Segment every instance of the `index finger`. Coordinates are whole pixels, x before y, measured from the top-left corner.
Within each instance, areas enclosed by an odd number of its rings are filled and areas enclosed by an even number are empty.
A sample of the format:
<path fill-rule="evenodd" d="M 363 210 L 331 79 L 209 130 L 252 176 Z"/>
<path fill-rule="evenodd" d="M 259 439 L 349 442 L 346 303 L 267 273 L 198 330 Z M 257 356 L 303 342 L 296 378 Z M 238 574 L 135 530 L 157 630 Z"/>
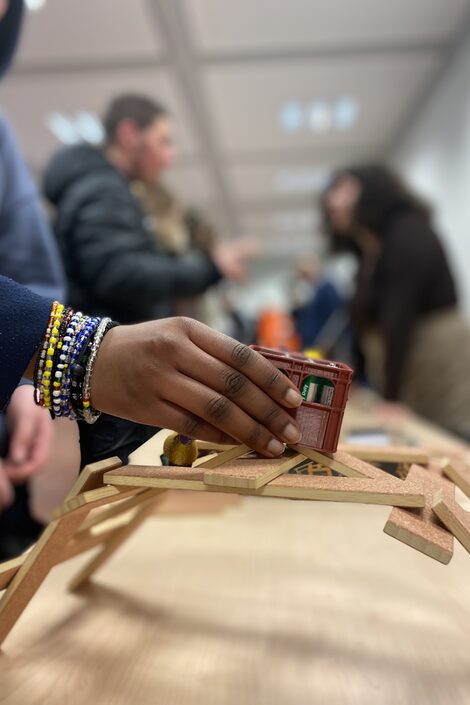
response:
<path fill-rule="evenodd" d="M 192 319 L 184 319 L 188 329 L 188 336 L 197 346 L 209 354 L 243 373 L 247 377 L 273 399 L 284 406 L 294 408 L 300 406 L 302 398 L 298 389 L 282 372 L 260 354 L 246 345 L 230 337 L 215 331 Z"/>

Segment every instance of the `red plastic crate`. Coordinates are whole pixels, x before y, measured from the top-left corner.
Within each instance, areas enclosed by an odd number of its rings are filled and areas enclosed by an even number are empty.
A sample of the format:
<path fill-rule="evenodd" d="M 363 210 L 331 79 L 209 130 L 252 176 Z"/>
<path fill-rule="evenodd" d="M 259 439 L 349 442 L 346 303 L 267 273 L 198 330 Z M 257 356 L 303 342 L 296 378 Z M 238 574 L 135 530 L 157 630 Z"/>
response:
<path fill-rule="evenodd" d="M 302 437 L 300 444 L 327 453 L 334 453 L 337 448 L 344 412 L 348 397 L 353 371 L 350 367 L 343 363 L 324 360 L 313 360 L 300 353 L 291 353 L 255 346 L 251 346 L 260 353 L 279 369 L 283 371 L 301 392 L 311 385 L 317 392 L 327 389 L 326 396 L 330 396 L 326 403 L 313 402 L 305 400 L 298 408 L 290 411 L 302 430 Z M 334 384 L 333 392 L 330 393 L 331 387 L 306 381 L 311 377 L 326 379 Z"/>

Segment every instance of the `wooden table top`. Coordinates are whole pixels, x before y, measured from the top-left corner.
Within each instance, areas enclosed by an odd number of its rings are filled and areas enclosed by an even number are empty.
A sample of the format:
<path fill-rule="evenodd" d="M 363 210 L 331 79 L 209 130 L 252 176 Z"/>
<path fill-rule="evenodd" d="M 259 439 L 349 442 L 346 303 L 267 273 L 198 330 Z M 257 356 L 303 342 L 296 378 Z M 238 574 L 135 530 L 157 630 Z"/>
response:
<path fill-rule="evenodd" d="M 223 513 L 185 513 L 203 509 L 207 496 L 181 494 L 172 498 L 175 512 L 183 504 L 182 515 L 171 512 L 151 518 L 101 571 L 90 587 L 78 594 L 66 593 L 66 582 L 90 556 L 75 559 L 54 569 L 5 643 L 5 652 L 0 657 L 0 705 L 62 705 L 88 703 L 95 705 L 325 705 L 468 705 L 470 701 L 470 556 L 456 543 L 453 561 L 445 567 L 382 533 L 390 509 L 385 507 L 253 498 L 232 499 Z M 350 408 L 345 427 L 365 427 L 374 420 L 373 409 Z M 434 443 L 465 450 L 459 443 L 424 424 L 420 429 Z M 155 454 L 150 443 L 143 454 Z"/>

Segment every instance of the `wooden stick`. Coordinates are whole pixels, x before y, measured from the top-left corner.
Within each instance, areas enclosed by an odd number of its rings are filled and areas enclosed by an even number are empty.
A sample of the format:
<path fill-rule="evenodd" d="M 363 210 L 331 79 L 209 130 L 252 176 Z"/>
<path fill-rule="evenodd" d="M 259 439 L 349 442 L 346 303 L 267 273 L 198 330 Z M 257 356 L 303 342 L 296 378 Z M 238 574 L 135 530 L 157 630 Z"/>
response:
<path fill-rule="evenodd" d="M 56 519 L 67 515 L 73 511 L 88 505 L 93 505 L 100 506 L 106 504 L 110 504 L 117 500 L 125 499 L 125 498 L 136 494 L 136 490 L 123 492 L 118 488 L 114 487 L 104 486 L 93 490 L 87 491 L 74 497 L 68 499 L 58 508 L 54 512 Z"/>
<path fill-rule="evenodd" d="M 364 471 L 355 468 L 353 463 L 352 467 L 348 462 L 342 462 L 346 454 L 340 455 L 338 452 L 332 456 L 326 455 L 313 449 L 298 445 L 290 446 L 293 450 L 303 454 L 306 458 L 322 466 L 333 470 L 346 477 L 364 477 Z M 348 455 L 348 459 L 352 459 L 352 456 Z"/>
<path fill-rule="evenodd" d="M 451 461 L 444 464 L 442 470 L 444 474 L 448 477 L 463 491 L 466 496 L 470 498 L 470 468 L 466 463 L 455 461 Z"/>
<path fill-rule="evenodd" d="M 0 564 L 0 592 L 6 588 L 25 561 L 27 554 L 28 553 L 24 553 L 19 556 L 9 560 L 5 561 Z"/>
<path fill-rule="evenodd" d="M 155 507 L 163 500 L 163 492 L 156 497 L 153 493 L 149 493 L 149 499 L 143 500 L 141 505 L 134 516 L 123 528 L 116 532 L 105 545 L 101 552 L 94 556 L 90 562 L 84 566 L 76 576 L 72 580 L 69 585 L 69 589 L 73 591 L 78 589 L 102 566 L 144 521 L 150 515 L 155 512 Z"/>
<path fill-rule="evenodd" d="M 446 498 L 441 489 L 434 495 L 433 504 L 433 510 L 440 520 L 457 539 L 470 554 L 470 512 L 465 510 L 453 499 Z"/>
<path fill-rule="evenodd" d="M 51 569 L 58 561 L 58 557 L 61 556 L 67 543 L 74 534 L 83 520 L 83 511 L 75 512 L 66 517 L 53 521 L 48 525 L 31 551 L 27 554 L 26 558 L 7 588 L 0 601 L 0 646 L 36 592 Z"/>
<path fill-rule="evenodd" d="M 441 489 L 445 498 L 453 500 L 455 492 L 454 484 L 427 470 L 418 465 L 412 465 L 408 473 L 408 479 L 422 484 L 424 488 L 426 506 L 420 509 L 410 510 L 394 507 L 384 528 L 385 533 L 419 551 L 444 564 L 448 564 L 453 554 L 453 535 L 441 525 L 432 508 L 434 495 L 437 490 Z"/>
<path fill-rule="evenodd" d="M 86 531 L 91 528 L 98 526 L 102 523 L 107 521 L 112 518 L 140 505 L 143 500 L 149 498 L 149 491 L 142 490 L 134 495 L 122 500 L 120 499 L 109 507 L 105 508 L 98 512 L 91 512 L 82 525 L 77 535 L 77 539 L 82 532 Z M 153 496 L 157 496 L 164 490 L 153 490 Z"/>
<path fill-rule="evenodd" d="M 111 470 L 122 466 L 121 460 L 117 457 L 113 457 L 108 459 L 102 460 L 84 467 L 73 486 L 67 495 L 64 502 L 84 492 L 96 489 L 103 486 L 103 477 L 104 473 Z"/>
<path fill-rule="evenodd" d="M 236 444 L 222 444 L 213 442 L 197 440 L 196 443 L 198 450 L 217 451 L 224 451 L 229 449 L 235 447 Z"/>
<path fill-rule="evenodd" d="M 296 453 L 290 457 L 282 457 L 278 459 L 267 459 L 263 458 L 250 460 L 239 460 L 236 462 L 226 464 L 214 470 L 206 470 L 204 473 L 204 483 L 208 485 L 212 485 L 220 487 L 247 488 L 258 489 L 280 475 L 288 471 L 305 460 L 305 455 Z"/>
<path fill-rule="evenodd" d="M 306 475 L 283 475 L 257 490 L 246 488 L 236 488 L 205 485 L 203 471 L 199 468 L 129 466 L 106 473 L 105 481 L 121 486 L 147 487 L 171 489 L 187 489 L 201 491 L 232 492 L 248 495 L 331 501 L 373 503 L 393 506 L 422 507 L 426 503 L 422 486 L 410 481 L 403 482 L 377 469 L 380 474 L 379 478 L 322 477 Z"/>
<path fill-rule="evenodd" d="M 250 448 L 245 445 L 237 445 L 223 451 L 216 456 L 215 457 L 203 458 L 202 462 L 197 463 L 197 467 L 207 469 L 216 468 L 226 463 L 234 460 L 250 452 Z"/>

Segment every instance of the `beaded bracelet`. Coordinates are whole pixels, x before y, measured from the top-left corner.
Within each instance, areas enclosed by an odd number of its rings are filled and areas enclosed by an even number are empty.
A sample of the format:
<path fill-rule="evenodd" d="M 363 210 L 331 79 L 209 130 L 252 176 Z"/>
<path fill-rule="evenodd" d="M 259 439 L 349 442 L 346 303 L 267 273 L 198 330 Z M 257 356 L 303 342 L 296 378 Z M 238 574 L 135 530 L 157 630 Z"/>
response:
<path fill-rule="evenodd" d="M 40 383 L 42 381 L 44 370 L 44 363 L 49 339 L 51 334 L 54 317 L 59 302 L 54 301 L 52 305 L 49 321 L 46 330 L 43 343 L 37 356 L 34 373 L 34 379 Z M 35 390 L 35 399 L 36 403 L 41 405 L 42 397 L 42 391 L 39 385 Z"/>
<path fill-rule="evenodd" d="M 62 338 L 62 351 L 63 358 L 61 362 L 62 369 L 53 368 L 53 391 L 55 402 L 53 409 L 54 414 L 60 416 L 61 414 L 61 407 L 62 385 L 63 370 L 68 367 L 74 344 L 76 337 L 84 322 L 84 315 L 78 312 L 73 314 Z"/>
<path fill-rule="evenodd" d="M 53 302 L 47 329 L 35 364 L 34 377 L 36 403 L 47 408 L 53 417 L 62 416 L 94 423 L 101 414 L 90 406 L 91 382 L 95 362 L 100 344 L 110 328 L 119 325 L 108 318 L 89 317 L 65 307 L 58 302 Z"/>
<path fill-rule="evenodd" d="M 58 340 L 59 329 L 65 308 L 61 303 L 54 302 L 51 312 L 50 323 L 47 330 L 40 356 L 41 358 L 39 366 L 38 377 L 41 381 L 39 400 L 40 405 L 44 406 L 49 409 L 52 409 L 51 394 L 51 379 L 55 350 Z"/>
<path fill-rule="evenodd" d="M 77 371 L 75 366 L 77 362 L 83 355 L 95 333 L 100 322 L 99 318 L 95 317 L 86 319 L 83 323 L 82 327 L 78 333 L 73 345 L 70 360 L 64 373 L 61 394 L 61 415 L 77 418 L 79 414 L 74 406 L 71 394 L 72 375 L 76 376 Z"/>
<path fill-rule="evenodd" d="M 90 354 L 86 368 L 83 384 L 82 400 L 83 412 L 83 417 L 86 422 L 90 424 L 94 423 L 99 417 L 99 413 L 91 407 L 91 380 L 98 349 L 108 329 L 108 325 L 112 323 L 111 318 L 103 318 L 100 323 L 96 331 Z"/>

